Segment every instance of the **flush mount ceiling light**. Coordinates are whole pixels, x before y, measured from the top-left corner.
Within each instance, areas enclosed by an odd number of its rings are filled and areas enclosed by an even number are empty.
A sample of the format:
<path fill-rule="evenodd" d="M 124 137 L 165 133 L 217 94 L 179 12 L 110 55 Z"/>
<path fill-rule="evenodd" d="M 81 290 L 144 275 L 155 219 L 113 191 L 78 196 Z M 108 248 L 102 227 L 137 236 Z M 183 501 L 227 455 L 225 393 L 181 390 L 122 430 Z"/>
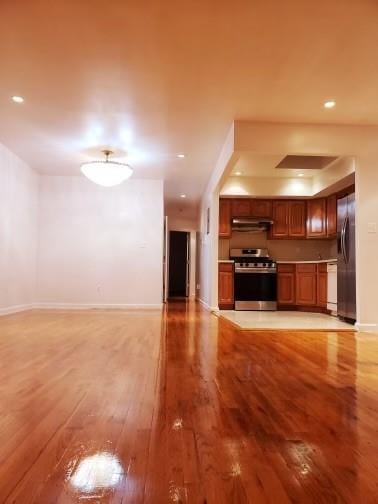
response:
<path fill-rule="evenodd" d="M 109 156 L 114 153 L 110 150 L 104 150 L 102 151 L 105 156 L 105 160 L 88 162 L 81 164 L 81 171 L 88 179 L 97 184 L 106 187 L 112 187 L 120 184 L 129 178 L 133 174 L 133 169 L 127 164 L 113 161 L 109 161 Z"/>
<path fill-rule="evenodd" d="M 182 198 L 186 198 L 186 194 L 181 194 L 180 197 Z"/>
<path fill-rule="evenodd" d="M 337 103 L 333 100 L 329 100 L 325 102 L 324 103 L 324 108 L 329 109 L 334 108 L 336 104 Z"/>
<path fill-rule="evenodd" d="M 238 171 L 236 172 L 235 173 L 236 176 L 240 176 L 243 174 L 239 171 Z"/>
<path fill-rule="evenodd" d="M 302 177 L 305 175 L 302 173 L 298 173 L 298 177 Z"/>
<path fill-rule="evenodd" d="M 12 98 L 11 98 L 14 103 L 22 103 L 24 102 L 24 98 L 20 96 L 12 96 Z"/>
<path fill-rule="evenodd" d="M 177 157 L 180 158 L 185 158 L 185 155 L 183 154 L 177 154 Z"/>

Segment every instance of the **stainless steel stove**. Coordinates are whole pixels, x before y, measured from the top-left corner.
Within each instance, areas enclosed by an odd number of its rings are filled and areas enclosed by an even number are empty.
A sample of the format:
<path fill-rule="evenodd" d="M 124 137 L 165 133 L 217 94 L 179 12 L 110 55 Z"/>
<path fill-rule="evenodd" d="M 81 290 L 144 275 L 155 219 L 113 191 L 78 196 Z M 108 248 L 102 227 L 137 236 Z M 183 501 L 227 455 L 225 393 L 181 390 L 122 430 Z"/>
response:
<path fill-rule="evenodd" d="M 267 249 L 249 248 L 242 249 L 230 249 L 230 258 L 235 261 L 235 310 L 245 310 L 272 311 L 277 309 L 277 271 L 276 264 L 269 254 Z"/>

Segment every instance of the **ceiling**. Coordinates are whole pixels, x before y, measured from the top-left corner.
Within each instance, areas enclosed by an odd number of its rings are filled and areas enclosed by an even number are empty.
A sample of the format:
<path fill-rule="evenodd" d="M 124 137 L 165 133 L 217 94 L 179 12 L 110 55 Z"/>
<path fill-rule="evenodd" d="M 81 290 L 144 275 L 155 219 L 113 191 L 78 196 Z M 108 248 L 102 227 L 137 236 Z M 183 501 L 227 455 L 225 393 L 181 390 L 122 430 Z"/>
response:
<path fill-rule="evenodd" d="M 179 202 L 181 192 L 187 195 L 185 204 L 188 209 L 197 203 L 217 158 L 230 125 L 234 119 L 331 123 L 378 124 L 378 66 L 376 62 L 378 3 L 374 0 L 285 0 L 181 0 L 122 0 L 85 2 L 70 0 L 3 0 L 0 4 L 0 140 L 42 174 L 79 174 L 79 162 L 96 156 L 103 145 L 129 152 L 129 160 L 135 169 L 135 177 L 165 178 L 167 202 Z M 9 98 L 15 94 L 25 97 L 24 105 L 14 104 Z M 335 98 L 337 105 L 332 109 L 324 109 L 322 103 Z M 184 153 L 186 158 L 177 158 L 178 153 Z"/>
<path fill-rule="evenodd" d="M 305 163 L 298 169 L 277 168 L 277 165 L 285 158 L 286 154 L 278 155 L 273 155 L 269 154 L 265 155 L 249 152 L 243 152 L 235 164 L 230 176 L 264 177 L 276 177 L 280 178 L 295 177 L 299 176 L 305 178 L 312 178 L 317 176 L 322 171 L 332 167 L 333 162 L 321 169 L 306 169 Z"/>

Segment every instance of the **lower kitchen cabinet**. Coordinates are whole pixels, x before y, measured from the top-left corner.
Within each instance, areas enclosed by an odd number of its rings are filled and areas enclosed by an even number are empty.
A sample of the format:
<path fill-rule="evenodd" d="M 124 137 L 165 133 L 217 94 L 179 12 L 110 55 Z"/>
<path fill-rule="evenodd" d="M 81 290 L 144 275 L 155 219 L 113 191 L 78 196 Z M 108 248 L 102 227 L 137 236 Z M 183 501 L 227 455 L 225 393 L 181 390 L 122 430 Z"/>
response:
<path fill-rule="evenodd" d="M 295 281 L 296 273 L 294 264 L 278 264 L 277 267 L 277 301 L 278 305 L 285 305 L 287 306 L 291 305 L 295 306 Z"/>
<path fill-rule="evenodd" d="M 277 264 L 278 288 L 277 299 L 278 307 L 282 309 L 293 309 L 309 311 L 325 311 L 327 307 L 327 263 L 313 263 L 283 264 Z"/>
<path fill-rule="evenodd" d="M 234 264 L 230 263 L 219 263 L 218 270 L 218 299 L 219 309 L 234 309 Z"/>
<path fill-rule="evenodd" d="M 298 264 L 296 268 L 296 305 L 301 306 L 315 306 L 317 303 L 317 264 Z"/>
<path fill-rule="evenodd" d="M 317 273 L 317 305 L 324 308 L 327 308 L 327 299 L 328 281 L 327 264 L 322 263 L 317 265 L 318 266 Z"/>

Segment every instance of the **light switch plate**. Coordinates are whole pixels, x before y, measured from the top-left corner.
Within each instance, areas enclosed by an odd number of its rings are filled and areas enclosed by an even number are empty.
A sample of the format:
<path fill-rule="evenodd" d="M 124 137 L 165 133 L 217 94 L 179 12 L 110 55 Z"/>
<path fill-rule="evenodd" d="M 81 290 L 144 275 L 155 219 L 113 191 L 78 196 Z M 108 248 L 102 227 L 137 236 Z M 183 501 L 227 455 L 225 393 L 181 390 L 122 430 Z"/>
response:
<path fill-rule="evenodd" d="M 368 222 L 368 233 L 377 233 L 377 223 L 375 222 Z"/>

